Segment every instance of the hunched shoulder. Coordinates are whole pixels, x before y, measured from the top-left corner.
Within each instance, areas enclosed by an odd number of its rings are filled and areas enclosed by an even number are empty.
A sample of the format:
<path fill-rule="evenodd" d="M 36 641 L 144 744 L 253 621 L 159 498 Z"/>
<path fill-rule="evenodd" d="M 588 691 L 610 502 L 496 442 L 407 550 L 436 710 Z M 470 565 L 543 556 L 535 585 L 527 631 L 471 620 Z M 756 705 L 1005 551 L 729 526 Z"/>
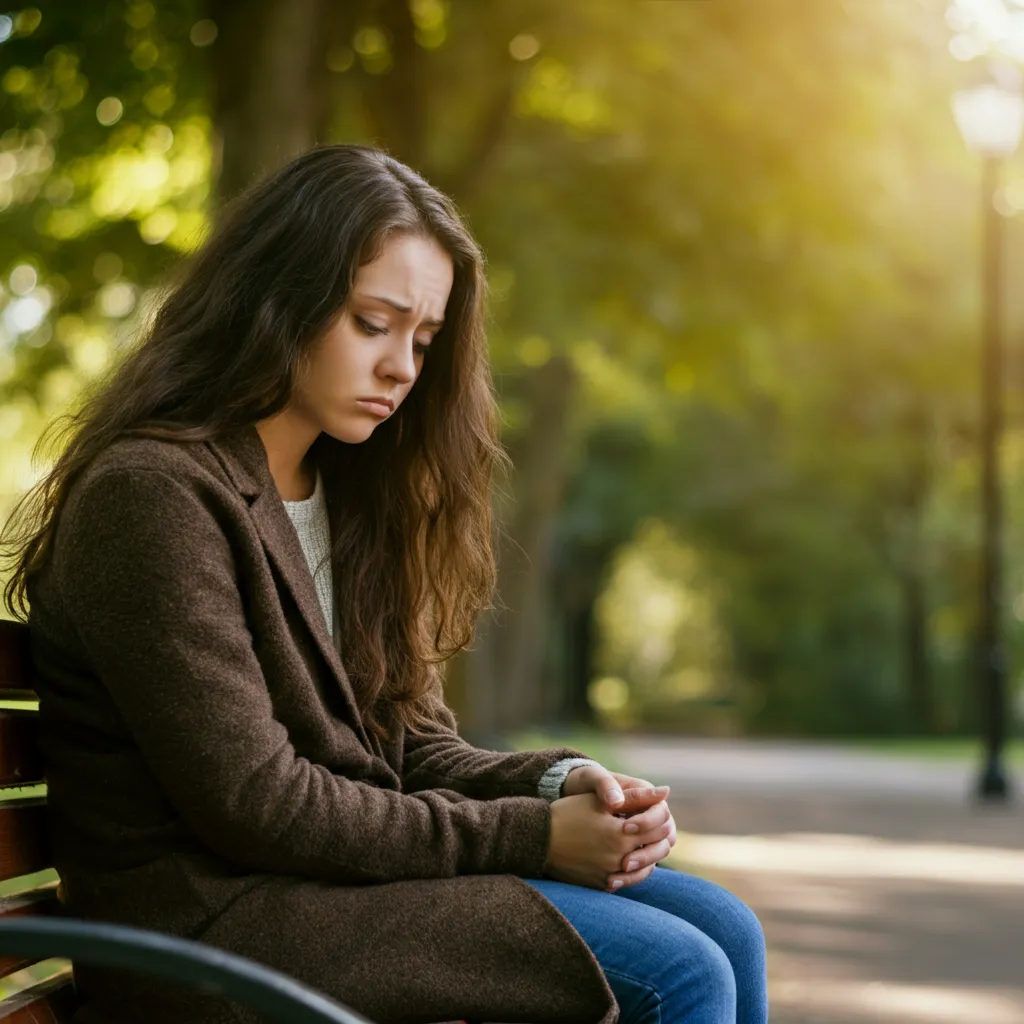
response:
<path fill-rule="evenodd" d="M 120 437 L 91 461 L 83 476 L 83 480 L 111 472 L 137 470 L 157 470 L 175 478 L 186 478 L 206 475 L 216 464 L 209 456 L 201 442 L 185 442 L 139 437 Z"/>
<path fill-rule="evenodd" d="M 147 494 L 168 494 L 168 486 L 183 498 L 188 495 L 219 517 L 218 508 L 234 521 L 240 514 L 247 518 L 248 503 L 233 483 L 230 476 L 206 443 L 165 441 L 159 439 L 126 437 L 118 439 L 92 461 L 69 489 L 61 518 L 74 520 L 86 495 L 135 495 L 130 504 L 135 506 Z M 133 514 L 148 514 L 156 509 L 135 507 Z"/>

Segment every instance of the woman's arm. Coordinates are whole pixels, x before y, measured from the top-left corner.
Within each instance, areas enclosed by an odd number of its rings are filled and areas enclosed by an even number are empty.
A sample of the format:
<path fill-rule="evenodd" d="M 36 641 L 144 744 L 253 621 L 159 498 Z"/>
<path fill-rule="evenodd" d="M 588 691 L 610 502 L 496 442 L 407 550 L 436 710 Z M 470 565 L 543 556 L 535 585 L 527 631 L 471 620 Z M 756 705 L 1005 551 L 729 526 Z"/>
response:
<path fill-rule="evenodd" d="M 399 793 L 352 781 L 296 755 L 284 726 L 274 718 L 271 700 L 247 625 L 231 547 L 211 508 L 200 498 L 199 485 L 153 468 L 108 469 L 83 483 L 64 509 L 52 568 L 66 613 L 96 674 L 109 693 L 162 789 L 185 823 L 213 850 L 249 869 L 314 876 L 341 882 L 373 882 L 474 873 L 512 873 L 537 876 L 543 871 L 549 838 L 550 809 L 542 800 L 528 797 L 530 770 L 524 769 L 512 796 L 492 801 L 469 800 L 452 792 Z"/>
<path fill-rule="evenodd" d="M 449 789 L 477 799 L 490 799 L 512 795 L 539 796 L 550 801 L 560 796 L 561 785 L 572 766 L 595 763 L 571 748 L 554 748 L 521 752 L 498 752 L 474 747 L 458 736 L 454 716 L 450 710 L 438 700 L 438 723 L 423 735 L 405 734 L 402 777 L 404 792 L 415 792 L 435 788 Z"/>

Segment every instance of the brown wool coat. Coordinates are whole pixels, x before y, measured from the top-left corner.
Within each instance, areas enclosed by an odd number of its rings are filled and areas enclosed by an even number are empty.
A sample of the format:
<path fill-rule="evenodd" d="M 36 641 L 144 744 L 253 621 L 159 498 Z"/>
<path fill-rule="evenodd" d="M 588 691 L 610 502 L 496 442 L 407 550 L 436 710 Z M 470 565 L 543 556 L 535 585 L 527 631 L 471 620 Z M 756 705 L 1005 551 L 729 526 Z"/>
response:
<path fill-rule="evenodd" d="M 30 584 L 32 646 L 38 682 L 57 865 L 64 881 L 70 912 L 198 939 L 269 964 L 331 995 L 378 1022 L 422 1022 L 460 1019 L 614 1023 L 618 1008 L 595 959 L 569 923 L 522 878 L 542 875 L 550 827 L 550 806 L 535 795 L 539 777 L 570 749 L 511 754 L 477 750 L 457 737 L 453 718 L 424 738 L 395 732 L 384 744 L 364 729 L 346 673 L 327 629 L 302 549 L 273 482 L 262 443 L 253 428 L 215 443 L 177 444 L 146 440 L 119 440 L 75 483 L 60 520 L 52 562 Z M 146 980 L 81 968 L 82 1022 L 189 1024 L 256 1021 L 255 1014 Z"/>

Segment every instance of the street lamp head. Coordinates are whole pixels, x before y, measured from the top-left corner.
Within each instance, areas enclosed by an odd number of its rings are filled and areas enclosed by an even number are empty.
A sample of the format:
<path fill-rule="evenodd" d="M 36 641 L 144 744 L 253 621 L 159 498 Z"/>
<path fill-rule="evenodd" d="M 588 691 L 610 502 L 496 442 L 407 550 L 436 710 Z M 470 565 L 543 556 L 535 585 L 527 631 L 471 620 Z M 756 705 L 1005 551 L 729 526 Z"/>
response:
<path fill-rule="evenodd" d="M 989 157 L 1005 157 L 1011 155 L 1018 146 L 1024 124 L 1024 100 L 1019 87 L 1019 76 L 1004 73 L 957 91 L 952 98 L 952 107 L 955 120 L 966 145 L 973 151 Z"/>

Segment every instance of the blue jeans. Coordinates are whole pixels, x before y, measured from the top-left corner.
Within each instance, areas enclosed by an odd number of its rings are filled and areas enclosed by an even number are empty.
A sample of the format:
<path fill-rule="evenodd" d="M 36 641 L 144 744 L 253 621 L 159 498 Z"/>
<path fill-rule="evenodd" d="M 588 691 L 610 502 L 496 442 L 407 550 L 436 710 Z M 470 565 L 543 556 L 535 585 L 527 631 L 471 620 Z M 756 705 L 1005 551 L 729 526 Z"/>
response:
<path fill-rule="evenodd" d="M 622 1024 L 763 1024 L 768 1018 L 765 941 L 760 924 L 753 912 L 735 896 L 716 884 L 670 869 L 657 868 L 644 882 L 611 893 L 546 879 L 524 879 L 544 895 L 575 928 L 597 959 L 620 1006 Z"/>

